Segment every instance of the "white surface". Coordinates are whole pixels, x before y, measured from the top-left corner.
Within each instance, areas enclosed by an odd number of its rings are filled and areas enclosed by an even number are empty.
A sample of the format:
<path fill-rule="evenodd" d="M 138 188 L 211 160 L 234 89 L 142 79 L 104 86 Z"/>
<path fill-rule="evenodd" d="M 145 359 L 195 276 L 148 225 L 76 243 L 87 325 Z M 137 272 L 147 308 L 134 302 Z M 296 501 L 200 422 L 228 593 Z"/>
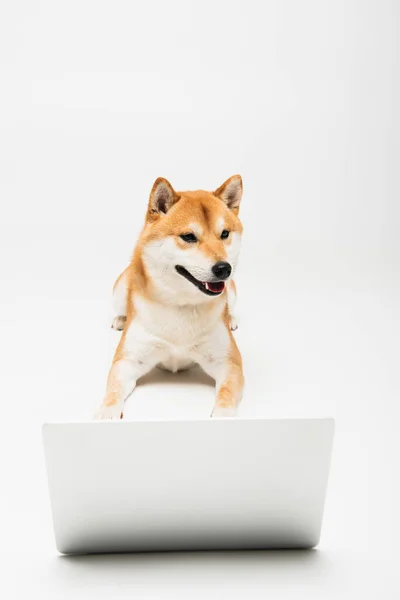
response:
<path fill-rule="evenodd" d="M 399 8 L 389 0 L 230 2 L 79 2 L 2 2 L 0 10 L 0 121 L 1 367 L 2 417 L 0 421 L 1 469 L 1 586 L 6 598 L 78 599 L 119 597 L 174 598 L 288 597 L 293 598 L 398 598 L 398 561 L 399 503 L 398 472 L 400 288 L 399 283 Z M 44 420 L 84 419 L 90 415 L 103 396 L 105 379 L 118 334 L 110 330 L 110 290 L 115 277 L 125 265 L 144 217 L 144 209 L 153 179 L 167 176 L 176 188 L 215 187 L 234 172 L 242 173 L 245 185 L 242 216 L 246 231 L 238 275 L 240 326 L 236 336 L 244 357 L 247 383 L 241 415 L 332 414 L 338 420 L 333 467 L 320 551 L 312 554 L 232 554 L 105 557 L 80 560 L 58 558 L 54 549 L 39 427 Z M 210 385 L 199 376 L 194 384 L 170 376 L 166 383 L 141 385 L 128 404 L 126 418 L 151 416 L 193 418 L 208 416 L 214 399 Z"/>
<path fill-rule="evenodd" d="M 332 420 L 210 419 L 206 420 L 47 424 L 42 428 L 57 548 L 65 554 L 164 550 L 277 549 L 309 549 L 315 547 L 319 541 L 331 454 L 334 424 Z"/>

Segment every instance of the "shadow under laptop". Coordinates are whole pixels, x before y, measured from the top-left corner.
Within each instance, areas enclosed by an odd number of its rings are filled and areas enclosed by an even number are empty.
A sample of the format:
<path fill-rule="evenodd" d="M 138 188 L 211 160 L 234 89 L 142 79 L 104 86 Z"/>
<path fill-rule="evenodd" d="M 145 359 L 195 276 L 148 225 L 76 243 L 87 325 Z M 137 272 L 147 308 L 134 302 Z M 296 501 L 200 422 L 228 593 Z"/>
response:
<path fill-rule="evenodd" d="M 163 584 L 186 585 L 228 584 L 232 585 L 245 583 L 250 586 L 259 584 L 286 585 L 323 582 L 330 578 L 331 562 L 325 554 L 317 550 L 234 550 L 224 551 L 158 552 L 61 556 L 57 558 L 55 569 L 57 577 L 69 581 L 75 578 L 86 580 L 88 584 L 95 583 L 100 585 L 110 581 L 110 577 L 116 577 L 120 584 L 127 583 L 143 584 L 150 579 Z"/>

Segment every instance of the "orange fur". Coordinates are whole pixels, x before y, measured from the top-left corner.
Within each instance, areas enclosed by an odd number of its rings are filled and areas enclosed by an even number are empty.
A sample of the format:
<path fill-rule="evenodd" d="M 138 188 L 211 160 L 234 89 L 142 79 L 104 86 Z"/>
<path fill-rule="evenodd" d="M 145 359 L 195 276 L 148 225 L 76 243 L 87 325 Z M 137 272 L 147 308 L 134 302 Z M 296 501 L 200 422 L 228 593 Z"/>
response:
<path fill-rule="evenodd" d="M 242 225 L 238 217 L 239 206 L 235 204 L 235 192 L 241 183 L 240 176 L 234 176 L 228 180 L 214 192 L 199 190 L 195 191 L 175 192 L 169 182 L 161 178 L 154 183 L 150 196 L 144 226 L 132 256 L 130 264 L 114 283 L 114 290 L 124 281 L 126 285 L 126 322 L 114 357 L 107 384 L 107 391 L 103 406 L 110 407 L 121 402 L 122 387 L 118 378 L 118 366 L 130 359 L 125 345 L 127 333 L 136 316 L 135 298 L 140 298 L 151 304 L 160 302 L 157 292 L 157 282 L 153 281 L 147 270 L 143 255 L 146 245 L 168 238 L 173 238 L 178 248 L 185 253 L 192 247 L 180 238 L 183 233 L 191 233 L 195 223 L 198 251 L 213 263 L 227 260 L 227 253 L 232 240 L 232 234 L 226 239 L 221 239 L 221 225 L 231 233 L 242 234 Z M 242 361 L 240 353 L 230 328 L 230 318 L 227 301 L 227 285 L 220 295 L 204 306 L 203 312 L 210 320 L 219 315 L 229 335 L 229 347 L 226 363 L 226 376 L 217 389 L 216 407 L 220 409 L 234 409 L 240 401 L 244 380 L 242 370 Z M 237 288 L 231 279 L 228 283 L 235 294 Z M 154 197 L 161 185 L 161 200 Z"/>
<path fill-rule="evenodd" d="M 180 234 L 188 231 L 190 223 L 194 221 L 202 226 L 204 230 L 204 235 L 200 241 L 200 246 L 206 255 L 217 261 L 226 259 L 226 246 L 231 243 L 231 239 L 225 241 L 215 238 L 215 226 L 217 218 L 223 215 L 228 229 L 232 232 L 242 233 L 243 227 L 237 215 L 238 211 L 234 212 L 224 209 L 219 199 L 213 193 L 201 190 L 175 193 L 178 199 L 168 213 L 168 219 L 164 219 L 160 214 L 152 212 L 150 201 L 146 219 L 146 223 L 141 233 L 133 254 L 130 266 L 115 280 L 114 289 L 124 274 L 128 275 L 128 291 L 127 326 L 131 321 L 133 308 L 132 299 L 135 294 L 140 294 L 150 301 L 154 300 L 151 280 L 147 277 L 142 258 L 143 247 L 146 243 L 169 236 L 176 236 L 176 243 L 183 249 L 189 249 L 188 245 L 179 238 Z M 213 219 L 209 222 L 207 216 L 213 214 Z M 236 287 L 232 279 L 231 283 L 236 293 Z M 222 293 L 226 295 L 226 290 Z"/>

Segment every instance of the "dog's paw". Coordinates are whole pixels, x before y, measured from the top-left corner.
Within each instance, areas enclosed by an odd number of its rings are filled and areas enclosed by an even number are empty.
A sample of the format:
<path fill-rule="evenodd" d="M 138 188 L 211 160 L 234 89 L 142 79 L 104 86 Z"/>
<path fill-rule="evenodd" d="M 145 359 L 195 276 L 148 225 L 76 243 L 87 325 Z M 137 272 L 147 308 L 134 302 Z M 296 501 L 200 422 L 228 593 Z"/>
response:
<path fill-rule="evenodd" d="M 93 417 L 94 420 L 119 420 L 123 418 L 122 410 L 120 405 L 102 405 L 95 413 Z"/>
<path fill-rule="evenodd" d="M 236 331 L 238 328 L 238 323 L 237 319 L 235 315 L 230 314 L 229 317 L 230 321 L 229 322 L 231 331 Z"/>
<path fill-rule="evenodd" d="M 111 328 L 118 331 L 122 331 L 124 329 L 126 322 L 126 316 L 118 315 L 120 316 L 115 317 L 112 323 Z"/>
<path fill-rule="evenodd" d="M 237 408 L 233 407 L 224 407 L 216 406 L 213 410 L 212 414 L 211 415 L 212 418 L 217 418 L 236 417 L 237 415 Z"/>

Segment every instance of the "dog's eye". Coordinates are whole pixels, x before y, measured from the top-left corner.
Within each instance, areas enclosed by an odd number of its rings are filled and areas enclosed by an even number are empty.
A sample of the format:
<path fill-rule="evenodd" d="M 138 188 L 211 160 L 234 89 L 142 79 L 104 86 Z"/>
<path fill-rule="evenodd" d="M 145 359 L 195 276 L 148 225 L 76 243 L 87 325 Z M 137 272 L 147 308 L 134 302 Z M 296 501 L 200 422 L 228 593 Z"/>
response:
<path fill-rule="evenodd" d="M 189 243 L 193 243 L 197 242 L 197 240 L 196 236 L 192 233 L 186 233 L 188 234 L 184 234 L 180 235 L 180 238 L 186 242 Z"/>
<path fill-rule="evenodd" d="M 221 239 L 227 239 L 229 237 L 229 233 L 231 233 L 227 230 L 223 230 L 221 234 Z"/>

